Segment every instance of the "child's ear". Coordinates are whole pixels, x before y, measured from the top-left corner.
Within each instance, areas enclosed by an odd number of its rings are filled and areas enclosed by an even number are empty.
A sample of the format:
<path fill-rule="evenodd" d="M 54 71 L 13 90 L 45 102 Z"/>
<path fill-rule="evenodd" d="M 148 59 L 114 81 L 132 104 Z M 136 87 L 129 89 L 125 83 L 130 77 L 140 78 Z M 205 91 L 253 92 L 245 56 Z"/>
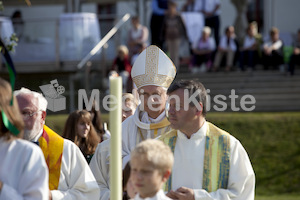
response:
<path fill-rule="evenodd" d="M 168 170 L 164 172 L 163 175 L 163 182 L 166 182 L 171 174 L 171 170 Z"/>

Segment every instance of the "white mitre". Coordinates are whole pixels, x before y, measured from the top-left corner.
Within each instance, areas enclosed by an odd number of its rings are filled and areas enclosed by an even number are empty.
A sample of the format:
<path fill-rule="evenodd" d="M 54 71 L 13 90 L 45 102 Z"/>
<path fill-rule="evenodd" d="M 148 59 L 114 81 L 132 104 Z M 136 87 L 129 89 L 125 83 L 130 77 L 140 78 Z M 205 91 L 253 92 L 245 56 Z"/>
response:
<path fill-rule="evenodd" d="M 159 48 L 157 46 L 151 45 L 142 51 L 136 60 L 131 71 L 131 75 L 134 82 L 137 87 L 138 88 L 149 85 L 162 86 L 160 87 L 168 88 L 172 82 L 175 77 L 176 73 L 176 68 L 173 63 L 167 55 Z"/>

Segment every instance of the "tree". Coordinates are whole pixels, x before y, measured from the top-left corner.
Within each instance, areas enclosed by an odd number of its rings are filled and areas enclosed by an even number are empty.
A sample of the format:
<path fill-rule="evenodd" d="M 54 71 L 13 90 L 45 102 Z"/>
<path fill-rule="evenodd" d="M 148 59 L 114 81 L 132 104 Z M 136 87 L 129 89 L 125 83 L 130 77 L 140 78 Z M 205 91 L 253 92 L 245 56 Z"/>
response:
<path fill-rule="evenodd" d="M 231 0 L 232 4 L 235 6 L 237 13 L 237 15 L 235 20 L 234 25 L 236 32 L 237 38 L 240 43 L 242 42 L 246 34 L 246 30 L 248 23 L 246 15 L 247 11 L 248 3 L 249 5 L 249 0 Z"/>

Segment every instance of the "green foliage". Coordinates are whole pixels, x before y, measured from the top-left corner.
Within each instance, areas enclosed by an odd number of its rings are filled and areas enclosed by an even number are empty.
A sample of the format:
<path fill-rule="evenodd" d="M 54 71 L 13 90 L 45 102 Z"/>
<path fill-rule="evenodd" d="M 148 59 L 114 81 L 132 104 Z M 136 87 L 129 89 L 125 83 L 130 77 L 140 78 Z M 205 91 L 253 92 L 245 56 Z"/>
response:
<path fill-rule="evenodd" d="M 19 40 L 15 33 L 13 33 L 10 37 L 9 39 L 5 38 L 6 42 L 6 46 L 8 51 L 14 52 L 15 50 L 15 48 L 13 47 L 17 46 L 17 43 Z M 0 50 L 2 50 L 1 48 Z"/>
<path fill-rule="evenodd" d="M 64 114 L 59 114 L 61 115 L 50 115 L 46 117 L 46 122 L 44 123 L 57 133 L 61 135 L 63 131 L 65 123 L 67 119 L 68 115 Z"/>
<path fill-rule="evenodd" d="M 17 46 L 17 43 L 19 40 L 15 33 L 14 33 L 9 37 L 11 38 L 5 38 L 6 47 L 8 51 L 13 52 L 15 51 L 15 48 L 13 47 Z M 1 52 L 3 49 L 1 45 L 0 50 Z"/>
<path fill-rule="evenodd" d="M 256 194 L 260 196 L 255 199 L 264 200 L 272 200 L 268 197 L 263 197 L 272 195 L 272 199 L 278 200 L 290 200 L 299 199 L 300 193 L 300 120 L 300 112 L 288 112 L 286 113 L 208 113 L 207 120 L 227 131 L 239 140 L 245 148 L 251 160 L 256 176 Z M 53 115 L 47 117 L 46 124 L 59 133 L 62 132 L 67 115 Z M 102 114 L 104 121 L 108 121 L 108 114 Z M 278 196 L 283 194 L 293 195 L 296 197 L 284 198 L 287 196 Z M 273 198 L 274 195 L 279 197 L 277 198 Z"/>

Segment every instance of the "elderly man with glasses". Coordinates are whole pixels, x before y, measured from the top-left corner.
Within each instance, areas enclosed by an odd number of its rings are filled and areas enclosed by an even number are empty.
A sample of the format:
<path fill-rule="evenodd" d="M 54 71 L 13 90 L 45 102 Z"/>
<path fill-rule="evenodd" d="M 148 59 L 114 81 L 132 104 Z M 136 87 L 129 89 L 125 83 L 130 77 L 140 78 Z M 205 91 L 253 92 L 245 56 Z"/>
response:
<path fill-rule="evenodd" d="M 47 101 L 41 94 L 29 90 L 23 87 L 21 90 L 13 92 L 18 102 L 20 111 L 23 117 L 25 126 L 24 133 L 24 138 L 39 145 L 43 152 L 49 171 L 49 187 L 50 191 L 49 195 L 49 199 L 62 199 L 66 200 L 77 199 L 85 200 L 92 199 L 99 199 L 99 188 L 93 175 L 84 157 L 78 147 L 72 142 L 63 138 L 46 126 L 45 124 Z"/>

